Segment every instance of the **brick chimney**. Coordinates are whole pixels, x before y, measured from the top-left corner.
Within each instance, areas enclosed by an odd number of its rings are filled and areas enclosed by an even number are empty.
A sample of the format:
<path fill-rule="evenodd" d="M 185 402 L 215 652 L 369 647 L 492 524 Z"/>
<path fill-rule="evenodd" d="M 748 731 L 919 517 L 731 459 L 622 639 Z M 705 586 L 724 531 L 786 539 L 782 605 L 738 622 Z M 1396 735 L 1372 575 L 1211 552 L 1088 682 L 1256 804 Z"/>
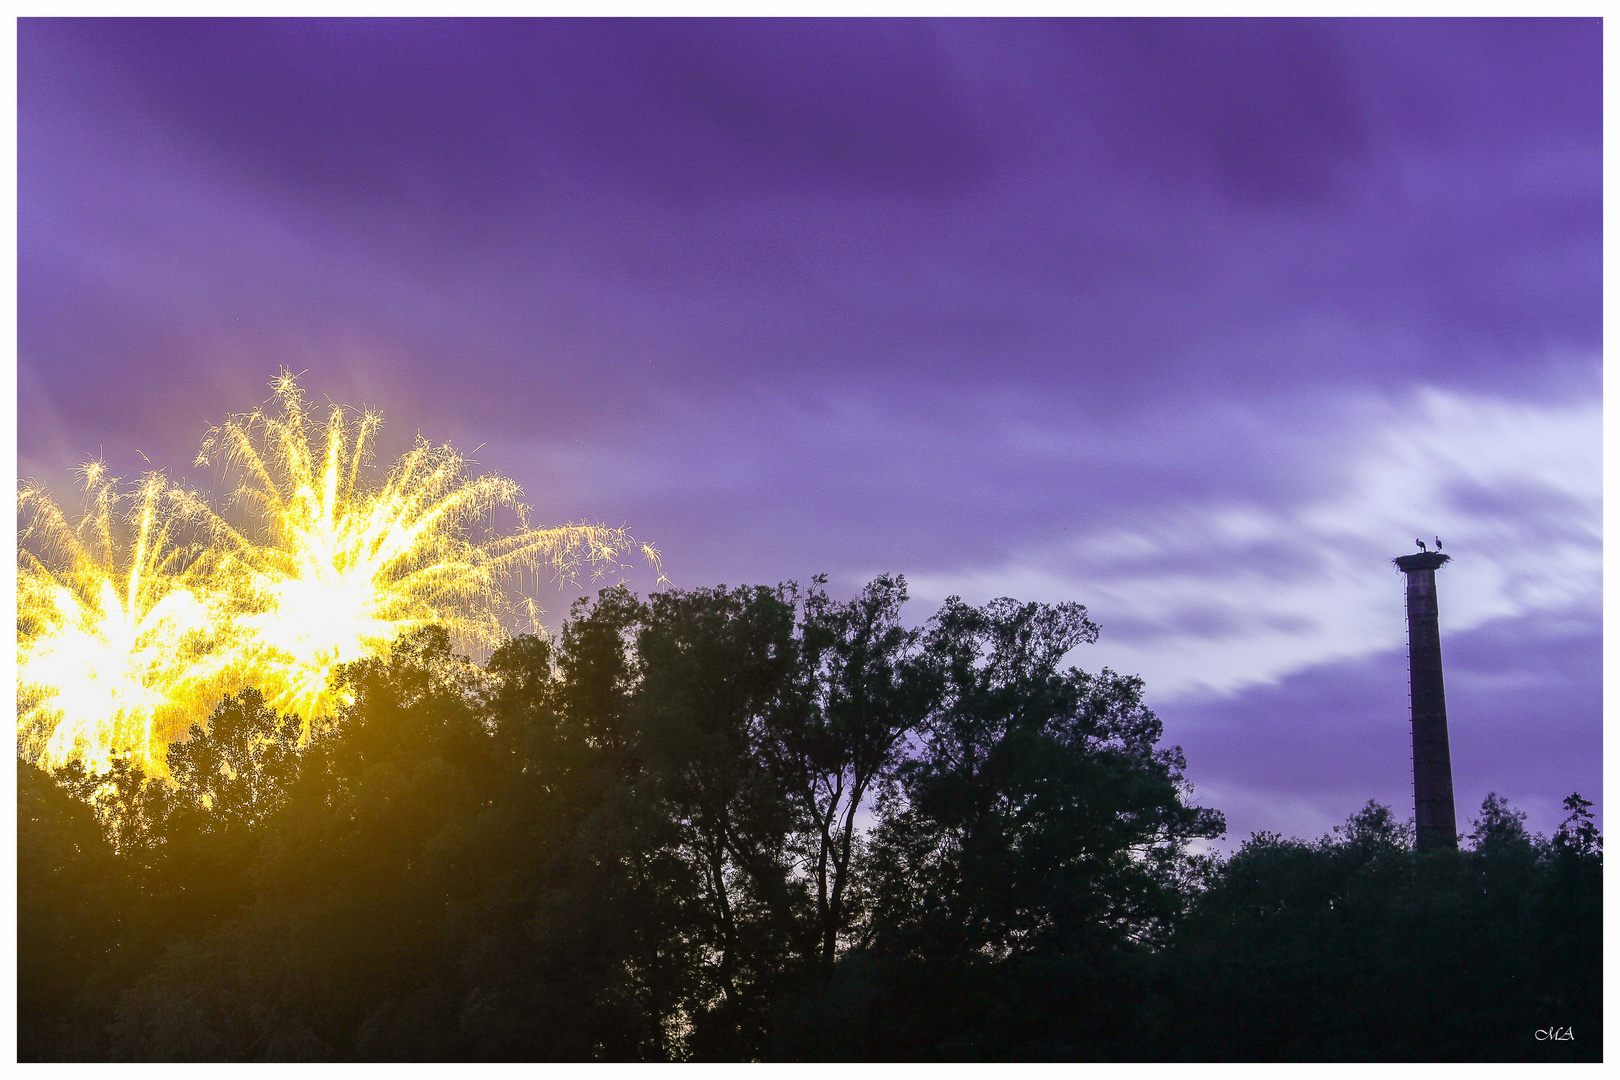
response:
<path fill-rule="evenodd" d="M 1435 571 L 1449 561 L 1449 555 L 1427 551 L 1395 558 L 1394 563 L 1407 577 L 1406 600 L 1409 643 L 1410 691 L 1412 720 L 1413 774 L 1417 850 L 1421 851 L 1458 847 L 1440 643 Z"/>

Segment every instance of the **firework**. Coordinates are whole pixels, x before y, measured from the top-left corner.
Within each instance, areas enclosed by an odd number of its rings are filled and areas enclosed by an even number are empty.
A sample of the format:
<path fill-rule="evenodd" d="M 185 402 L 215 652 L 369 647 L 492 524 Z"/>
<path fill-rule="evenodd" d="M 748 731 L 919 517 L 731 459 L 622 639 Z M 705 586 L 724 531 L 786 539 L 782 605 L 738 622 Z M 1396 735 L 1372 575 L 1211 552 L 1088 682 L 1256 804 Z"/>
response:
<path fill-rule="evenodd" d="M 637 545 L 624 530 L 585 524 L 533 529 L 516 483 L 496 475 L 471 476 L 465 459 L 449 447 L 420 441 L 396 463 L 380 486 L 364 482 L 380 417 L 334 406 L 320 424 L 291 374 L 284 372 L 275 384 L 277 410 L 241 414 L 208 433 L 196 464 L 225 466 L 241 476 L 234 499 L 255 527 L 242 531 L 213 516 L 214 544 L 224 553 L 219 576 L 238 604 L 244 643 L 268 700 L 309 720 L 328 714 L 336 703 L 331 678 L 338 666 L 377 653 L 413 627 L 443 624 L 464 649 L 488 647 L 503 635 L 504 587 L 518 571 L 547 569 L 565 579 L 587 563 L 598 569 L 619 567 L 623 556 L 637 548 L 655 568 L 658 554 L 649 546 Z M 514 513 L 517 531 L 476 540 L 500 508 Z"/>
<path fill-rule="evenodd" d="M 333 678 L 340 665 L 378 654 L 414 627 L 440 623 L 467 652 L 494 645 L 513 615 L 539 616 L 532 599 L 509 605 L 506 591 L 518 573 L 544 571 L 568 581 L 586 566 L 599 575 L 638 553 L 657 571 L 658 553 L 620 529 L 582 523 L 535 529 L 516 483 L 497 475 L 473 475 L 468 461 L 449 447 L 420 440 L 377 482 L 370 475 L 380 417 L 335 406 L 319 419 L 290 373 L 281 373 L 270 406 L 232 417 L 206 435 L 197 465 L 220 467 L 236 484 L 223 512 L 155 475 L 142 481 L 127 519 L 128 545 L 117 543 L 117 491 L 94 467 L 85 472 L 90 506 L 76 528 L 37 487 L 25 486 L 19 504 L 34 516 L 23 535 L 46 553 L 22 552 L 19 583 L 20 749 L 53 765 L 75 758 L 103 767 L 114 756 L 131 755 L 161 773 L 162 748 L 183 734 L 225 691 L 255 685 L 278 710 L 302 717 L 306 739 L 314 723 L 346 703 Z M 498 511 L 511 515 L 516 527 L 503 532 L 494 527 Z"/>
<path fill-rule="evenodd" d="M 184 540 L 196 501 L 156 473 L 146 475 L 129 492 L 97 462 L 82 467 L 86 505 L 74 524 L 36 484 L 24 484 L 19 492 L 19 513 L 25 523 L 19 532 L 18 613 L 18 751 L 53 768 L 76 758 L 97 772 L 106 769 L 115 757 L 129 757 L 150 771 L 160 771 L 162 750 L 170 736 L 218 695 L 234 653 L 225 638 L 229 621 L 210 579 L 202 548 Z"/>

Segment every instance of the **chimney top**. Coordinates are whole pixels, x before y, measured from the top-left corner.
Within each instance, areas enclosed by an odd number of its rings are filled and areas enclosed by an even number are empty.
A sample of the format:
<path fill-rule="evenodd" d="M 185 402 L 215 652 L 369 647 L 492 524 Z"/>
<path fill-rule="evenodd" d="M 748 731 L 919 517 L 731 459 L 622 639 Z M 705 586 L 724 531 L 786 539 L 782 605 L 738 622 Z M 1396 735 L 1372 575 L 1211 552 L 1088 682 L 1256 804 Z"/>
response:
<path fill-rule="evenodd" d="M 1439 552 L 1426 552 L 1428 551 L 1401 556 L 1393 560 L 1395 566 L 1403 573 L 1411 573 L 1417 571 L 1438 569 L 1450 560 L 1450 556 Z"/>

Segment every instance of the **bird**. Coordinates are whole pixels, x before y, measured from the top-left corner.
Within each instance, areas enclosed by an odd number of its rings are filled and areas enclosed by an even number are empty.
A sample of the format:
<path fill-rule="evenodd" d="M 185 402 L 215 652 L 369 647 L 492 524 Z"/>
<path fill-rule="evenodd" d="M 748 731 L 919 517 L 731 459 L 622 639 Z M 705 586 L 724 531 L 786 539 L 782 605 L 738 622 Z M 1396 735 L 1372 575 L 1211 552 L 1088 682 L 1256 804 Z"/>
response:
<path fill-rule="evenodd" d="M 1419 539 L 1414 541 L 1419 548 L 1423 551 L 1427 552 L 1427 547 L 1425 543 Z"/>
<path fill-rule="evenodd" d="M 1435 539 L 1435 548 L 1437 552 L 1443 550 L 1443 546 L 1440 540 L 1437 536 Z"/>

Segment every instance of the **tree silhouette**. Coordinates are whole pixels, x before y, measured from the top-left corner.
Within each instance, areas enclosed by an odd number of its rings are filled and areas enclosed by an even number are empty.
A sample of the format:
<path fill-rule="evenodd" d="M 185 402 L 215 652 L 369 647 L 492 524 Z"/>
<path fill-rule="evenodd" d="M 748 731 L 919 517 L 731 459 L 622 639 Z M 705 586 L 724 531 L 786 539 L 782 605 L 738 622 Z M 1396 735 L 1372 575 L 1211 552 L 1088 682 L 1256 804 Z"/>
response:
<path fill-rule="evenodd" d="M 643 600 L 619 586 L 577 603 L 556 639 L 511 638 L 480 666 L 454 654 L 444 629 L 427 627 L 341 674 L 349 706 L 300 745 L 300 722 L 243 690 L 168 749 L 169 778 L 156 780 L 123 760 L 97 775 L 75 766 L 50 777 L 19 761 L 19 1055 L 26 1059 L 193 1060 L 1595 1060 L 1601 1053 L 1601 843 L 1588 800 L 1573 794 L 1551 839 L 1527 833 L 1524 815 L 1492 793 L 1459 851 L 1415 852 L 1411 825 L 1374 802 L 1317 841 L 1256 834 L 1226 859 L 1191 850 L 1225 828 L 1219 813 L 1193 804 L 1181 750 L 1167 746 L 1137 678 L 1064 666 L 1098 631 L 1082 606 L 949 601 L 921 627 L 904 623 L 904 579 L 879 577 L 848 602 L 790 585 L 665 591 Z M 1574 1039 L 1536 1039 L 1554 1025 Z"/>

